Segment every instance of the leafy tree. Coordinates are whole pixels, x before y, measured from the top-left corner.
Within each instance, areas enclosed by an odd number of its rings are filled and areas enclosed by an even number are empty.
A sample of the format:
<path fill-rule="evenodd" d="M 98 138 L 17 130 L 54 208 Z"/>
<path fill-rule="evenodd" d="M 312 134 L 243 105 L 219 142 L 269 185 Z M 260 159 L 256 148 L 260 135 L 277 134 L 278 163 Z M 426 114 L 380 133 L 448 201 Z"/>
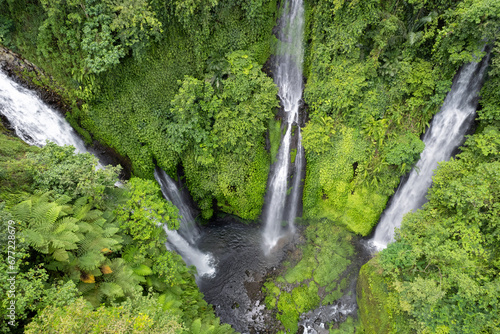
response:
<path fill-rule="evenodd" d="M 101 306 L 95 309 L 87 302 L 82 298 L 77 299 L 72 303 L 66 306 L 49 306 L 42 311 L 26 328 L 25 333 L 38 333 L 42 332 L 47 333 L 100 333 L 104 332 L 121 333 L 167 333 L 171 334 L 184 332 L 179 318 L 167 312 L 163 311 L 156 298 L 152 295 L 144 296 L 136 295 L 133 299 L 129 299 L 124 303 L 119 306 Z"/>
<path fill-rule="evenodd" d="M 386 151 L 385 158 L 386 162 L 393 165 L 399 166 L 403 172 L 408 172 L 413 164 L 417 161 L 420 156 L 420 153 L 425 149 L 425 144 L 417 137 L 411 134 L 408 134 L 399 140 L 386 147 Z"/>
<path fill-rule="evenodd" d="M 400 308 L 415 321 L 414 328 L 419 331 L 436 331 L 472 333 L 495 331 L 499 329 L 499 305 L 498 290 L 500 282 L 497 274 L 500 268 L 499 249 L 500 214 L 499 210 L 500 188 L 499 180 L 500 166 L 498 131 L 491 128 L 475 135 L 466 142 L 467 146 L 457 159 L 441 164 L 433 180 L 433 185 L 429 193 L 429 201 L 423 209 L 405 216 L 396 243 L 390 245 L 381 255 L 380 261 L 389 280 L 391 290 L 397 294 Z"/>
<path fill-rule="evenodd" d="M 56 56 L 66 67 L 66 71 L 75 79 L 82 83 L 90 74 L 97 74 L 108 70 L 119 63 L 120 59 L 126 55 L 130 50 L 136 55 L 141 54 L 152 39 L 158 39 L 161 35 L 161 24 L 145 0 L 117 0 L 101 1 L 95 0 L 77 1 L 43 0 L 42 4 L 47 16 L 40 28 L 38 39 L 41 53 L 45 59 Z"/>
<path fill-rule="evenodd" d="M 217 93 L 210 83 L 210 77 L 205 81 L 186 76 L 177 94 L 171 103 L 172 122 L 168 127 L 168 138 L 176 151 L 180 154 L 187 173 L 187 183 L 194 198 L 198 201 L 204 217 L 209 218 L 213 212 L 213 198 L 217 199 L 218 203 L 225 211 L 235 213 L 246 219 L 258 217 L 263 203 L 263 198 L 269 165 L 268 158 L 263 149 L 264 132 L 277 104 L 276 96 L 277 90 L 271 79 L 265 76 L 249 54 L 240 50 L 227 55 L 226 59 L 229 66 L 229 73 L 219 86 Z"/>
<path fill-rule="evenodd" d="M 103 168 L 98 167 L 98 159 L 89 153 L 78 154 L 74 152 L 74 147 L 70 146 L 59 147 L 54 143 L 49 142 L 38 153 L 28 155 L 29 161 L 28 169 L 33 176 L 34 181 L 32 187 L 42 191 L 53 191 L 57 194 L 69 196 L 73 200 L 81 196 L 89 197 L 96 202 L 97 205 L 102 205 L 105 198 L 105 191 L 113 188 L 118 179 L 118 175 L 121 169 L 120 165 L 116 167 L 110 166 Z"/>
<path fill-rule="evenodd" d="M 128 183 L 129 191 L 128 193 L 129 197 L 125 204 L 119 206 L 115 211 L 121 229 L 132 236 L 141 251 L 145 253 L 150 249 L 159 248 L 163 248 L 166 241 L 166 236 L 162 226 L 168 227 L 170 229 L 178 229 L 178 209 L 171 203 L 166 201 L 162 198 L 159 185 L 155 182 L 151 180 L 145 180 L 138 178 L 132 178 Z"/>

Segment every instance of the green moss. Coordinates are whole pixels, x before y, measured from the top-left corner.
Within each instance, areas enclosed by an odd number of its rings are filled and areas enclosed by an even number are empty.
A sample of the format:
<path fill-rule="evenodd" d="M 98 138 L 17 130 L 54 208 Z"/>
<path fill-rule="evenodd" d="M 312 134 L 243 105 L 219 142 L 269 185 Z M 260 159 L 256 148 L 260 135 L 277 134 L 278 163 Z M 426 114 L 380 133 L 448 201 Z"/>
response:
<path fill-rule="evenodd" d="M 302 257 L 300 261 L 293 267 L 288 269 L 285 275 L 284 274 L 284 279 L 289 283 L 294 283 L 298 282 L 312 278 L 313 271 L 317 266 L 317 262 L 314 257 L 314 251 L 312 247 L 304 247 L 302 251 Z"/>
<path fill-rule="evenodd" d="M 298 329 L 299 312 L 294 302 L 293 298 L 291 294 L 286 292 L 282 292 L 279 299 L 278 304 L 278 313 L 276 317 L 284 326 L 286 330 L 292 332 L 290 333 L 295 333 Z"/>
<path fill-rule="evenodd" d="M 337 289 L 325 296 L 322 302 L 325 305 L 331 304 L 335 301 L 343 296 L 343 294 L 341 290 L 339 289 Z"/>
<path fill-rule="evenodd" d="M 297 152 L 297 149 L 293 149 L 290 151 L 290 155 L 291 163 L 294 163 L 295 161 L 296 156 Z"/>
<path fill-rule="evenodd" d="M 364 331 L 359 321 L 359 317 L 356 321 L 353 317 L 349 316 L 345 321 L 337 325 L 336 324 L 332 324 L 330 325 L 329 334 L 345 334 L 364 333 Z"/>
<path fill-rule="evenodd" d="M 277 307 L 276 303 L 280 293 L 280 289 L 272 282 L 265 282 L 262 291 L 266 296 L 265 299 L 265 304 L 268 309 L 274 309 Z"/>
<path fill-rule="evenodd" d="M 340 220 L 349 230 L 366 237 L 370 233 L 372 229 L 377 223 L 379 218 L 385 207 L 388 197 L 380 194 L 376 191 L 369 188 L 361 187 L 353 193 L 348 194 L 347 200 L 344 213 Z"/>
<path fill-rule="evenodd" d="M 306 312 L 319 306 L 320 301 L 320 297 L 318 295 L 318 286 L 315 282 L 311 281 L 308 285 L 302 285 L 297 287 L 292 290 L 292 297 L 296 306 L 297 311 L 300 313 Z"/>
<path fill-rule="evenodd" d="M 270 119 L 268 126 L 270 145 L 270 149 L 271 163 L 274 163 L 276 161 L 277 157 L 276 157 L 278 152 L 281 140 L 281 121 L 277 120 L 273 118 L 274 119 Z"/>
<path fill-rule="evenodd" d="M 378 258 L 374 258 L 361 267 L 358 279 L 357 286 L 357 301 L 359 309 L 360 318 L 366 334 L 387 333 L 393 333 L 391 324 L 393 320 L 391 316 L 391 311 L 389 305 L 388 291 L 387 286 L 382 275 L 382 270 L 378 263 Z"/>
<path fill-rule="evenodd" d="M 324 305 L 332 303 L 343 295 L 346 287 L 351 278 L 346 270 L 351 263 L 351 258 L 354 253 L 354 248 L 351 243 L 352 235 L 345 229 L 325 220 L 321 221 L 314 221 L 305 229 L 306 242 L 301 248 L 300 258 L 296 264 L 287 268 L 283 276 L 279 276 L 272 282 L 266 283 L 264 293 L 266 297 L 266 304 L 268 308 L 278 300 L 278 308 L 281 313 L 277 317 L 289 331 L 295 332 L 296 324 L 291 324 L 298 319 L 296 315 L 317 308 L 320 304 Z M 287 291 L 291 291 L 292 303 L 290 301 Z"/>
<path fill-rule="evenodd" d="M 32 181 L 32 177 L 30 173 L 27 169 L 27 162 L 25 158 L 26 153 L 31 152 L 35 152 L 39 150 L 39 148 L 35 146 L 30 146 L 22 141 L 21 139 L 0 133 L 0 200 L 8 200 L 13 192 L 17 193 L 30 191 Z M 2 131 L 5 131 L 5 129 L 2 124 Z M 14 198 L 19 195 L 13 194 Z"/>

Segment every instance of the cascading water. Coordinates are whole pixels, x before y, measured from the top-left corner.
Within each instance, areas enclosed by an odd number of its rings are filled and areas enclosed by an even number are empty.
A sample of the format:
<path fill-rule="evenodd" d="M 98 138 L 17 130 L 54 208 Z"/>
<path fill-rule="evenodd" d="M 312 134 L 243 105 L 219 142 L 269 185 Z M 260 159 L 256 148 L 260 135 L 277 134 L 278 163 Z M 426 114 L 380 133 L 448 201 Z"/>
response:
<path fill-rule="evenodd" d="M 0 70 L 0 114 L 6 117 L 18 137 L 30 145 L 43 146 L 49 140 L 61 146 L 66 145 L 73 145 L 78 153 L 89 152 L 81 139 L 63 116 L 45 104 L 36 94 L 14 82 L 4 73 Z M 211 263 L 210 255 L 202 253 L 182 237 L 184 236 L 193 243 L 200 233 L 195 226 L 193 217 L 172 180 L 170 185 L 169 180 L 161 177 L 159 182 L 166 197 L 178 207 L 182 216 L 180 234 L 176 231 L 167 231 L 169 241 L 183 257 L 188 265 L 196 265 L 199 275 L 210 275 L 214 273 L 215 269 Z"/>
<path fill-rule="evenodd" d="M 302 146 L 302 140 L 300 130 L 298 127 L 298 131 L 297 150 L 295 160 L 295 167 L 294 171 L 292 191 L 290 201 L 290 208 L 287 219 L 291 232 L 294 233 L 295 229 L 294 221 L 297 216 L 301 192 L 300 191 L 303 169 L 305 160 L 304 153 L 304 149 Z"/>
<path fill-rule="evenodd" d="M 194 244 L 201 234 L 195 222 L 193 214 L 190 207 L 187 203 L 174 180 L 171 179 L 165 171 L 157 167 L 155 170 L 155 178 L 160 185 L 164 196 L 170 200 L 179 210 L 181 217 L 180 225 L 178 231 L 190 244 Z"/>
<path fill-rule="evenodd" d="M 193 265 L 197 268 L 198 276 L 212 276 L 215 272 L 214 259 L 210 254 L 201 252 L 196 246 L 196 241 L 199 237 L 200 233 L 189 206 L 186 202 L 174 181 L 168 175 L 165 171 L 157 167 L 154 173 L 155 178 L 160 185 L 163 194 L 165 198 L 173 203 L 179 210 L 179 214 L 181 215 L 180 224 L 178 231 L 174 230 L 170 230 L 164 225 L 167 236 L 167 247 L 171 250 L 173 249 L 180 254 L 187 265 Z"/>
<path fill-rule="evenodd" d="M 483 76 L 488 65 L 489 53 L 480 63 L 473 62 L 466 65 L 462 68 L 455 79 L 451 89 L 446 98 L 440 112 L 436 114 L 423 138 L 425 149 L 421 154 L 420 159 L 410 173 L 407 180 L 398 188 L 389 205 L 383 213 L 375 231 L 374 237 L 369 241 L 379 250 L 386 248 L 388 243 L 394 241 L 394 229 L 400 226 L 404 214 L 419 208 L 426 202 L 426 193 L 432 182 L 432 176 L 440 161 L 447 161 L 453 153 L 463 142 L 465 134 L 473 121 L 478 102 L 478 93 L 482 85 Z"/>
<path fill-rule="evenodd" d="M 43 146 L 47 140 L 51 141 L 61 146 L 66 145 L 71 145 L 75 147 L 76 151 L 82 153 L 87 151 L 82 140 L 64 118 L 64 117 L 41 101 L 39 97 L 29 90 L 24 88 L 10 79 L 4 72 L 0 71 L 0 113 L 6 117 L 13 128 L 17 136 L 30 145 Z"/>
<path fill-rule="evenodd" d="M 299 120 L 299 108 L 302 95 L 302 74 L 303 52 L 302 44 L 304 25 L 304 12 L 302 0 L 291 0 L 286 2 L 281 21 L 280 45 L 278 49 L 278 62 L 274 78 L 279 90 L 278 94 L 282 102 L 285 113 L 285 125 L 287 129 L 279 148 L 277 161 L 273 167 L 268 189 L 268 200 L 264 215 L 264 243 L 270 249 L 274 247 L 281 236 L 281 224 L 284 217 L 285 208 L 289 208 L 289 214 L 286 218 L 292 231 L 294 231 L 293 223 L 296 217 L 300 193 L 300 182 L 304 161 L 303 149 L 301 143 Z M 289 172 L 291 161 L 290 156 L 293 138 L 292 134 L 294 125 L 296 124 L 297 150 L 293 183 L 290 195 L 287 203 Z"/>

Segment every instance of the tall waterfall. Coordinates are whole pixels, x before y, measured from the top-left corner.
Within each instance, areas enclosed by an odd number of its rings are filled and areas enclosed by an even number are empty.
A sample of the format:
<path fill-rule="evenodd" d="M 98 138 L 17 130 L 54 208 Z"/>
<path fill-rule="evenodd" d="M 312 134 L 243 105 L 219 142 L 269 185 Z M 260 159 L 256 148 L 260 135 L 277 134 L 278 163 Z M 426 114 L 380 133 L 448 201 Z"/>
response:
<path fill-rule="evenodd" d="M 371 242 L 379 250 L 387 247 L 388 243 L 394 241 L 394 229 L 400 226 L 404 214 L 419 208 L 426 202 L 426 193 L 432 182 L 432 176 L 439 162 L 448 160 L 456 149 L 463 143 L 465 134 L 473 121 L 478 103 L 478 93 L 482 85 L 483 76 L 488 65 L 489 53 L 480 63 L 473 62 L 466 65 L 462 68 L 454 80 L 451 90 L 448 94 L 441 108 L 440 112 L 435 115 L 424 137 L 425 149 L 421 154 L 420 159 L 410 173 L 405 183 L 399 186 L 390 203 L 383 213 Z"/>
<path fill-rule="evenodd" d="M 214 274 L 215 270 L 213 257 L 209 254 L 205 254 L 198 249 L 195 244 L 200 235 L 199 229 L 196 225 L 190 208 L 176 184 L 168 175 L 165 171 L 157 167 L 154 173 L 155 178 L 160 185 L 164 197 L 175 205 L 179 210 L 181 216 L 179 230 L 170 230 L 164 225 L 167 236 L 167 247 L 176 251 L 180 254 L 187 265 L 194 265 L 197 269 L 198 275 L 203 276 L 210 276 Z"/>
<path fill-rule="evenodd" d="M 301 141 L 299 122 L 299 107 L 303 89 L 302 78 L 303 49 L 302 45 L 304 25 L 304 11 L 302 0 L 290 0 L 285 2 L 285 6 L 280 24 L 280 41 L 278 51 L 277 63 L 274 79 L 279 89 L 279 95 L 286 115 L 284 125 L 287 129 L 278 151 L 277 160 L 272 169 L 269 181 L 267 197 L 268 201 L 264 214 L 264 243 L 270 249 L 275 246 L 281 235 L 281 223 L 285 218 L 288 222 L 290 230 L 294 231 L 294 223 L 300 198 L 300 185 L 301 173 L 304 163 L 304 156 Z M 295 134 L 297 138 L 297 153 L 295 158 L 291 192 L 287 202 L 289 172 L 292 164 L 290 156 L 293 138 L 292 134 L 294 125 L 296 125 Z M 286 207 L 290 213 L 284 218 Z"/>
<path fill-rule="evenodd" d="M 83 142 L 74 130 L 64 118 L 63 116 L 48 106 L 34 93 L 11 80 L 5 73 L 0 70 L 0 113 L 7 118 L 14 130 L 17 136 L 30 145 L 43 146 L 49 140 L 61 146 L 66 145 L 71 145 L 75 147 L 76 151 L 82 153 L 87 151 Z"/>

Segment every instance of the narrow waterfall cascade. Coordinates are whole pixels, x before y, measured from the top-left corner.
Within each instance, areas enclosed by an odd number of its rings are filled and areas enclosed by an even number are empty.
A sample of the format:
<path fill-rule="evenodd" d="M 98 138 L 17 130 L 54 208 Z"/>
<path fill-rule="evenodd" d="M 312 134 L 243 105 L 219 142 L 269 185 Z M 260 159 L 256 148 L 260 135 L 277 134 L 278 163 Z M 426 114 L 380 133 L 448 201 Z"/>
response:
<path fill-rule="evenodd" d="M 300 184 L 305 161 L 301 141 L 299 119 L 299 109 L 303 90 L 302 77 L 303 49 L 302 45 L 304 25 L 304 10 L 302 0 L 286 0 L 280 25 L 280 43 L 277 51 L 278 55 L 274 79 L 279 89 L 278 94 L 285 110 L 284 124 L 286 131 L 277 154 L 277 162 L 273 165 L 269 180 L 267 196 L 267 203 L 264 213 L 264 244 L 270 250 L 275 246 L 282 234 L 281 224 L 285 218 L 288 222 L 290 232 L 295 230 L 294 221 L 296 217 L 301 194 Z M 297 137 L 297 148 L 292 175 L 292 188 L 289 190 L 289 182 L 290 168 L 292 164 L 291 156 L 294 137 Z M 285 217 L 286 209 L 289 214 Z"/>
<path fill-rule="evenodd" d="M 450 92 L 448 93 L 439 113 L 435 115 L 424 137 L 425 149 L 421 154 L 420 159 L 410 173 L 406 181 L 398 187 L 390 203 L 383 213 L 375 231 L 374 237 L 369 242 L 379 250 L 386 248 L 388 244 L 394 240 L 394 229 L 400 226 L 404 214 L 416 210 L 425 204 L 427 192 L 432 183 L 432 176 L 439 162 L 448 160 L 456 149 L 463 143 L 465 135 L 474 119 L 478 103 L 478 93 L 482 85 L 484 74 L 488 65 L 489 53 L 479 62 L 474 62 L 464 65 L 455 78 Z"/>
<path fill-rule="evenodd" d="M 51 141 L 61 146 L 66 145 L 73 145 L 78 153 L 88 152 L 82 140 L 61 114 L 48 106 L 34 93 L 11 80 L 4 72 L 0 70 L 0 114 L 6 117 L 13 128 L 17 136 L 30 145 L 43 146 L 47 140 Z"/>
<path fill-rule="evenodd" d="M 200 231 L 196 223 L 191 209 L 176 183 L 165 171 L 157 167 L 155 170 L 155 178 L 160 185 L 164 196 L 174 204 L 179 210 L 181 217 L 181 221 L 178 231 L 190 244 L 194 244 L 200 235 Z"/>
<path fill-rule="evenodd" d="M 295 227 L 294 223 L 297 216 L 298 210 L 300 203 L 300 197 L 301 193 L 300 188 L 303 175 L 302 175 L 304 167 L 305 159 L 304 149 L 302 146 L 302 140 L 300 130 L 298 126 L 298 131 L 297 150 L 295 158 L 295 166 L 294 171 L 292 191 L 290 201 L 290 209 L 288 212 L 288 225 L 292 233 L 295 233 Z"/>
<path fill-rule="evenodd" d="M 215 274 L 215 262 L 211 254 L 201 252 L 196 246 L 196 242 L 200 236 L 200 232 L 196 224 L 191 210 L 174 180 L 170 178 L 166 172 L 157 167 L 155 170 L 154 175 L 161 188 L 164 197 L 175 205 L 179 209 L 179 213 L 181 217 L 180 222 L 179 230 L 170 230 L 164 225 L 167 236 L 167 247 L 171 250 L 175 250 L 180 254 L 187 265 L 193 265 L 197 268 L 198 276 L 211 276 Z"/>

